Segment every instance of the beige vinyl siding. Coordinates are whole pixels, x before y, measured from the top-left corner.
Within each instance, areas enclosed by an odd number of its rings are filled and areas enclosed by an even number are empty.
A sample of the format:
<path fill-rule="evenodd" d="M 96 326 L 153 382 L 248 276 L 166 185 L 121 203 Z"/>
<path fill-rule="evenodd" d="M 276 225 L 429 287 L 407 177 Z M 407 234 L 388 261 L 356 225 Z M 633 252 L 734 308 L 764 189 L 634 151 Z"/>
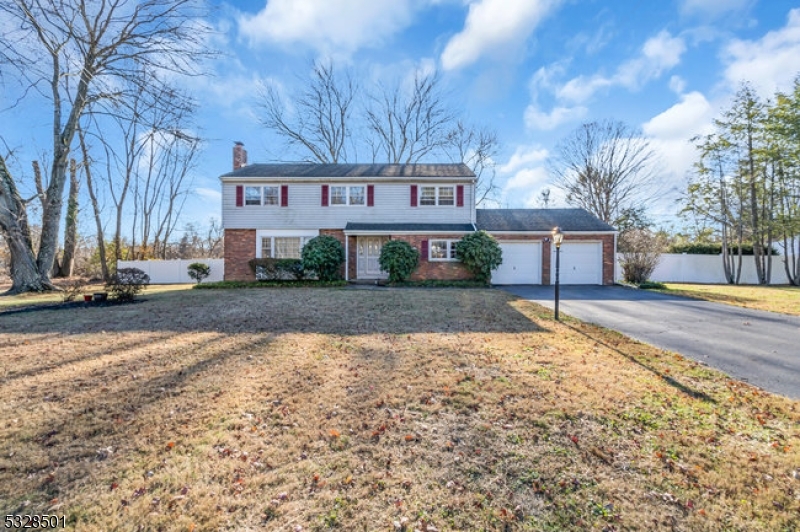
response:
<path fill-rule="evenodd" d="M 457 183 L 464 186 L 464 206 L 426 206 L 410 207 L 410 183 L 390 183 L 370 182 L 374 187 L 374 206 L 321 206 L 321 183 L 288 183 L 288 207 L 273 205 L 247 205 L 236 208 L 236 185 L 255 186 L 274 185 L 274 181 L 258 182 L 254 180 L 239 183 L 222 182 L 222 226 L 227 229 L 267 228 L 274 229 L 343 229 L 348 222 L 375 223 L 472 223 L 474 219 L 474 196 L 472 183 Z"/>

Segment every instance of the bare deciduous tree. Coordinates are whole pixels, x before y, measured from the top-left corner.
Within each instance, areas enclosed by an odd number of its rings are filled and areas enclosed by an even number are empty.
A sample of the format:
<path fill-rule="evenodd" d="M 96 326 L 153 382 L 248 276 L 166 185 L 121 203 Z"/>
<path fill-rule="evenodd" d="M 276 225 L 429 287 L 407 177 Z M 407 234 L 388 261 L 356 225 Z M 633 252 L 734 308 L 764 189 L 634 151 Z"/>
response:
<path fill-rule="evenodd" d="M 447 141 L 445 148 L 451 159 L 465 164 L 476 174 L 475 204 L 479 206 L 487 202 L 495 200 L 500 188 L 496 181 L 496 163 L 495 159 L 499 146 L 496 132 L 487 128 L 480 129 L 466 124 L 459 119 L 448 134 Z"/>
<path fill-rule="evenodd" d="M 451 141 L 450 137 L 456 122 L 456 116 L 445 102 L 445 96 L 441 90 L 438 75 L 415 73 L 412 87 L 406 91 L 400 84 L 392 89 L 383 88 L 382 94 L 370 96 L 371 103 L 366 110 L 367 123 L 372 134 L 368 140 L 372 146 L 374 155 L 380 153 L 384 155 L 383 161 L 395 164 L 412 164 L 437 151 L 442 151 Z"/>
<path fill-rule="evenodd" d="M 9 64 L 19 75 L 26 96 L 38 94 L 47 99 L 52 107 L 52 162 L 46 185 L 46 201 L 42 214 L 42 232 L 38 252 L 34 256 L 27 227 L 26 203 L 19 198 L 16 184 L 3 159 L 0 165 L 0 200 L 4 208 L 0 214 L 0 229 L 8 242 L 12 253 L 12 293 L 53 289 L 49 274 L 55 259 L 70 150 L 81 119 L 90 104 L 104 99 L 125 97 L 116 88 L 118 80 L 136 80 L 142 69 L 193 73 L 197 58 L 205 53 L 202 41 L 204 29 L 196 23 L 198 13 L 193 0 L 96 0 L 92 2 L 65 2 L 57 0 L 0 0 L 0 13 L 14 29 L 0 40 L 0 62 Z M 140 83 L 139 90 L 148 90 L 146 83 Z"/>
<path fill-rule="evenodd" d="M 495 156 L 499 147 L 495 131 L 466 124 L 448 101 L 439 75 L 417 72 L 407 87 L 401 80 L 390 86 L 381 86 L 376 91 L 364 93 L 365 103 L 359 100 L 359 88 L 349 73 L 341 74 L 330 64 L 315 63 L 307 86 L 294 97 L 284 98 L 274 84 L 265 86 L 260 97 L 263 125 L 279 137 L 305 162 L 332 163 L 356 162 L 359 147 L 370 151 L 372 162 L 387 162 L 393 164 L 413 164 L 425 161 L 451 160 L 465 163 L 477 175 L 476 203 L 480 204 L 493 199 L 499 189 L 495 181 Z"/>
<path fill-rule="evenodd" d="M 300 147 L 306 162 L 329 163 L 341 163 L 347 159 L 347 150 L 351 135 L 351 122 L 354 101 L 358 87 L 349 75 L 338 76 L 332 63 L 315 62 L 312 68 L 311 79 L 305 89 L 285 102 L 275 85 L 266 85 L 262 87 L 260 98 L 260 106 L 263 112 L 262 122 L 265 127 L 284 139 L 291 148 Z"/>
<path fill-rule="evenodd" d="M 556 185 L 565 191 L 567 202 L 587 210 L 602 220 L 612 225 L 617 224 L 621 215 L 625 209 L 642 205 L 655 196 L 656 164 L 656 155 L 648 140 L 637 131 L 620 122 L 609 120 L 584 124 L 574 131 L 557 146 L 555 156 L 548 161 L 550 171 L 556 178 Z"/>

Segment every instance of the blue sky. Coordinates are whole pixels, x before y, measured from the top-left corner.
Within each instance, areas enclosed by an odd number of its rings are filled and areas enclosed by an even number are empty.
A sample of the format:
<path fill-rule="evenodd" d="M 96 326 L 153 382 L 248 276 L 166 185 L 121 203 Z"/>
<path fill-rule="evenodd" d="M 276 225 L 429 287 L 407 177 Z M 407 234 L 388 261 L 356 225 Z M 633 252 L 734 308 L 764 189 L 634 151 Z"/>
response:
<path fill-rule="evenodd" d="M 211 42 L 226 54 L 210 66 L 215 76 L 195 81 L 192 88 L 201 106 L 200 133 L 208 139 L 195 179 L 196 193 L 188 203 L 183 219 L 205 224 L 210 216 L 219 217 L 219 175 L 230 170 L 233 141 L 244 141 L 251 163 L 279 159 L 279 143 L 259 126 L 255 104 L 258 84 L 273 83 L 288 92 L 298 89 L 297 75 L 306 74 L 313 59 L 327 58 L 360 74 L 362 84 L 437 69 L 454 102 L 472 122 L 496 128 L 501 144 L 497 165 L 503 207 L 536 207 L 536 196 L 550 181 L 544 162 L 556 143 L 585 120 L 616 118 L 641 129 L 661 155 L 664 190 L 671 190 L 653 209 L 654 219 L 665 225 L 674 220 L 676 194 L 683 188 L 695 154 L 688 139 L 706 131 L 742 80 L 750 80 L 764 97 L 788 88 L 800 69 L 800 6 L 788 0 L 675 0 L 662 2 L 577 0 L 251 0 L 216 4 L 209 22 L 217 31 Z M 29 144 L 31 132 L 15 129 L 14 118 L 4 124 L 2 133 L 12 145 Z M 40 149 L 46 147 L 47 137 L 42 135 Z"/>

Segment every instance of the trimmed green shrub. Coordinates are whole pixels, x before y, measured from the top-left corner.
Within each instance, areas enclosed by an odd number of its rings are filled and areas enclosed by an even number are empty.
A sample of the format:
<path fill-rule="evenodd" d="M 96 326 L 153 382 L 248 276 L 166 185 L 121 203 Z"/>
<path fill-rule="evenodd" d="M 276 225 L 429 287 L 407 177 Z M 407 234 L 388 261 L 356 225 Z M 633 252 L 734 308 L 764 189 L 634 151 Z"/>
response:
<path fill-rule="evenodd" d="M 199 284 L 206 278 L 210 275 L 210 266 L 204 263 L 197 262 L 189 265 L 187 269 L 188 276 Z"/>
<path fill-rule="evenodd" d="M 468 234 L 456 243 L 456 256 L 473 275 L 476 280 L 486 284 L 490 283 L 492 271 L 502 264 L 502 251 L 496 240 L 490 235 L 484 231 L 477 232 Z"/>
<path fill-rule="evenodd" d="M 289 280 L 287 279 L 301 280 L 305 278 L 306 274 L 305 268 L 301 259 L 284 259 L 262 258 L 257 258 L 249 260 L 248 264 L 258 280 Z"/>
<path fill-rule="evenodd" d="M 343 246 L 336 238 L 326 235 L 320 235 L 308 241 L 303 248 L 302 253 L 302 262 L 305 269 L 315 272 L 319 280 L 326 281 L 332 281 L 341 279 L 340 269 L 345 260 L 345 254 Z"/>
<path fill-rule="evenodd" d="M 389 273 L 389 282 L 395 282 L 406 281 L 417 267 L 419 260 L 419 251 L 410 245 L 408 242 L 400 240 L 392 240 L 383 244 L 379 258 L 380 269 Z"/>
<path fill-rule="evenodd" d="M 150 279 L 148 275 L 143 271 L 137 268 L 123 268 L 117 270 L 106 285 L 106 289 L 111 293 L 112 297 L 118 301 L 131 301 L 135 299 L 135 296 L 142 292 L 149 283 Z"/>

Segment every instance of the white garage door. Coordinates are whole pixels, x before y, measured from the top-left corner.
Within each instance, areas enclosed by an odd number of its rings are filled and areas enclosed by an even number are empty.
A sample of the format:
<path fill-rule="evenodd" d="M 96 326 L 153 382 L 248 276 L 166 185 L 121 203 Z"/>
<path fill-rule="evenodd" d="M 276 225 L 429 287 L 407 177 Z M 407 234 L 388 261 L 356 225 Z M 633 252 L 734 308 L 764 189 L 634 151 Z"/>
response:
<path fill-rule="evenodd" d="M 492 283 L 501 285 L 516 284 L 541 284 L 541 243 L 523 242 L 499 242 L 502 252 L 503 263 L 492 274 Z"/>
<path fill-rule="evenodd" d="M 602 284 L 602 242 L 563 242 L 561 246 L 560 269 L 560 284 Z M 553 283 L 555 280 L 555 246 L 552 246 L 552 258 L 551 267 Z"/>

